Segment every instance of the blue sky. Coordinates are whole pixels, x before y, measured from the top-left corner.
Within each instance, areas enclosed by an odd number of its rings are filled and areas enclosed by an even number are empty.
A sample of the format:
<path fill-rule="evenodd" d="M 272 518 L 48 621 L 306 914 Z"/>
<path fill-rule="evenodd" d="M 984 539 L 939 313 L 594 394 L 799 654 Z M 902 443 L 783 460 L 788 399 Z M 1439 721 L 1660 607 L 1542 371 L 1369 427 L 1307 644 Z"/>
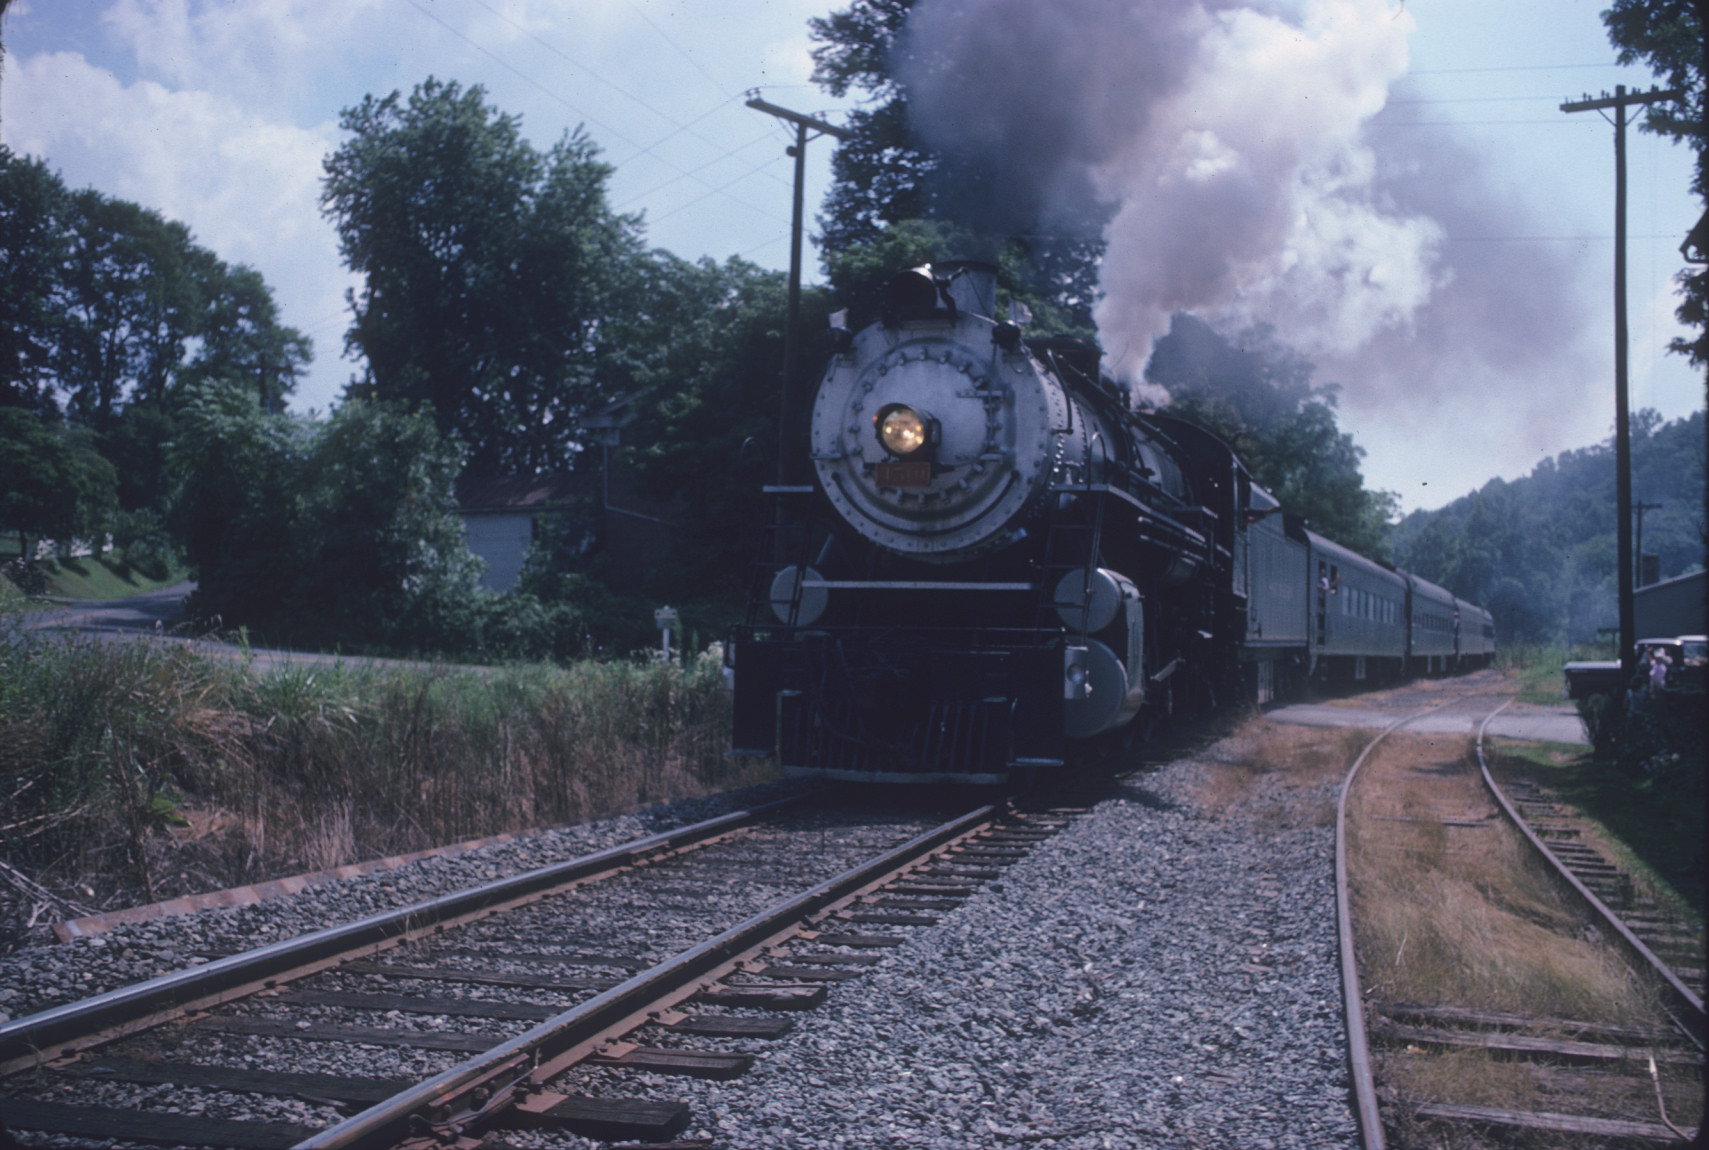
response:
<path fill-rule="evenodd" d="M 17 0 L 6 15 L 0 135 L 11 148 L 46 159 L 73 186 L 92 186 L 183 220 L 225 260 L 255 265 L 275 288 L 287 321 L 315 339 L 316 361 L 294 405 L 325 409 L 357 368 L 341 356 L 348 276 L 318 205 L 321 158 L 339 143 L 338 113 L 367 94 L 409 89 L 429 75 L 485 86 L 493 103 L 522 117 L 524 132 L 542 147 L 581 123 L 616 166 L 610 189 L 616 207 L 645 214 L 649 243 L 686 257 L 739 255 L 769 267 L 787 266 L 790 167 L 783 128 L 742 104 L 749 87 L 784 106 L 837 118 L 839 105 L 811 84 L 807 20 L 835 6 L 818 0 Z M 1254 6 L 1297 23 L 1306 38 L 1330 15 L 1358 21 L 1401 62 L 1380 72 L 1382 113 L 1362 128 L 1377 154 L 1410 184 L 1396 213 L 1433 235 L 1423 293 L 1385 339 L 1351 348 L 1258 291 L 1242 295 L 1241 319 L 1275 321 L 1284 339 L 1294 333 L 1341 390 L 1341 421 L 1367 450 L 1367 481 L 1401 494 L 1405 508 L 1437 506 L 1497 476 L 1525 474 L 1540 458 L 1606 438 L 1612 422 L 1612 129 L 1598 114 L 1561 114 L 1561 100 L 1651 80 L 1641 69 L 1616 69 L 1598 17 L 1603 0 L 1278 0 Z M 1701 208 L 1687 193 L 1689 152 L 1633 131 L 1628 154 L 1633 405 L 1680 417 L 1703 405 L 1703 380 L 1661 349 L 1676 332 L 1670 278 L 1680 265 L 1676 248 Z M 832 141 L 809 146 L 809 205 L 822 200 Z"/>

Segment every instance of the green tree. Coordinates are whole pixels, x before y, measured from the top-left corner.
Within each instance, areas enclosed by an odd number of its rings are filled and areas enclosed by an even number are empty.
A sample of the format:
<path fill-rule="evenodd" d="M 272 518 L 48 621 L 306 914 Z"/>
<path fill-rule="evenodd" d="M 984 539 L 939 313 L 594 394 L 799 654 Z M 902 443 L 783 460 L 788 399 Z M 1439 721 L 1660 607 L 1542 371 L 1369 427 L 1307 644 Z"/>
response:
<path fill-rule="evenodd" d="M 30 556 L 30 539 L 68 534 L 75 509 L 69 452 L 61 440 L 32 412 L 16 407 L 0 407 L 0 526 L 19 534 L 22 556 Z"/>
<path fill-rule="evenodd" d="M 887 226 L 931 215 L 927 182 L 938 165 L 937 157 L 921 147 L 910 129 L 906 92 L 891 72 L 892 53 L 905 27 L 914 0 L 858 0 L 846 9 L 809 21 L 810 36 L 816 43 L 814 81 L 836 98 L 844 98 L 852 91 L 862 92 L 870 106 L 849 111 L 845 127 L 854 133 L 832 156 L 833 183 L 819 221 L 825 251 L 840 252 L 876 241 Z"/>
<path fill-rule="evenodd" d="M 19 533 L 22 555 L 30 556 L 30 537 L 66 540 L 83 537 L 98 542 L 108 529 L 117 506 L 115 469 L 80 436 L 62 434 L 45 425 L 33 412 L 17 407 L 0 407 L 0 528 Z"/>
<path fill-rule="evenodd" d="M 1545 459 L 1529 475 L 1510 482 L 1498 479 L 1438 510 L 1413 512 L 1391 530 L 1391 543 L 1398 564 L 1492 610 L 1502 639 L 1585 641 L 1616 620 L 1613 445 L 1606 443 Z M 1635 496 L 1660 507 L 1645 516 L 1644 551 L 1659 557 L 1662 578 L 1672 578 L 1702 565 L 1705 536 L 1704 413 L 1669 423 L 1650 410 L 1635 413 L 1632 449 Z"/>
<path fill-rule="evenodd" d="M 45 415 L 59 414 L 52 395 L 52 362 L 56 305 L 65 250 L 63 219 L 68 206 L 66 190 L 58 177 L 39 161 L 19 156 L 0 144 L 0 265 L 6 270 L 0 277 L 0 405 L 21 406 Z"/>
<path fill-rule="evenodd" d="M 300 540 L 301 498 L 315 425 L 304 417 L 263 413 L 247 390 L 213 383 L 191 391 L 166 458 L 177 481 L 171 504 L 170 524 L 199 580 L 192 611 L 204 619 L 218 618 L 227 625 L 276 625 L 303 568 Z"/>
<path fill-rule="evenodd" d="M 246 389 L 224 384 L 201 387 L 187 406 L 181 434 L 171 460 L 182 479 L 174 508 L 200 583 L 192 606 L 197 615 L 233 627 L 242 624 L 293 642 L 413 649 L 454 649 L 474 642 L 479 620 L 473 618 L 479 572 L 452 506 L 451 485 L 463 461 L 458 448 L 439 435 L 429 416 L 380 401 L 347 401 L 327 419 L 261 412 Z"/>
<path fill-rule="evenodd" d="M 201 313 L 197 327 L 201 340 L 196 356 L 182 373 L 186 384 L 220 379 L 251 388 L 259 406 L 268 411 L 281 411 L 286 396 L 294 391 L 296 379 L 313 358 L 312 341 L 294 328 L 282 325 L 272 290 L 258 271 L 245 265 L 228 266 L 206 251 L 197 253 L 196 275 Z"/>
<path fill-rule="evenodd" d="M 47 413 L 57 412 L 56 392 L 74 420 L 104 435 L 116 428 L 129 404 L 166 404 L 179 384 L 224 376 L 254 380 L 272 405 L 278 403 L 313 354 L 309 339 L 280 322 L 271 290 L 256 270 L 243 266 L 231 267 L 194 242 L 187 226 L 140 206 L 87 189 L 72 194 L 40 163 L 0 151 L 0 244 L 4 245 L 8 271 L 0 285 L 7 306 L 0 327 L 0 395 Z"/>
<path fill-rule="evenodd" d="M 1611 43 L 1618 51 L 1618 60 L 1623 66 L 1642 62 L 1671 88 L 1684 92 L 1683 99 L 1650 105 L 1643 124 L 1644 130 L 1689 142 L 1698 155 L 1692 190 L 1709 205 L 1709 47 L 1709 0 L 1615 0 L 1601 15 Z M 1676 338 L 1670 350 L 1686 355 L 1698 366 L 1709 366 L 1709 268 L 1683 270 L 1677 278 L 1683 299 L 1677 313 L 1682 323 L 1700 332 L 1695 339 Z M 1709 246 L 1709 238 L 1700 233 L 1709 226 L 1707 211 L 1694 239 L 1700 256 Z"/>
<path fill-rule="evenodd" d="M 454 510 L 452 486 L 463 465 L 462 450 L 439 434 L 430 416 L 381 401 L 344 403 L 317 432 L 304 458 L 297 537 L 303 567 L 284 603 L 293 631 L 321 638 L 410 648 L 445 630 L 477 597 L 481 564 L 468 550 L 464 530 Z"/>
<path fill-rule="evenodd" d="M 936 258 L 979 258 L 1001 266 L 1006 290 L 1033 308 L 1035 334 L 1091 334 L 1092 309 L 1098 297 L 1097 267 L 1103 253 L 1102 219 L 1083 221 L 1077 235 L 1059 235 L 1061 220 L 1046 228 L 1041 219 L 1007 220 L 970 218 L 981 198 L 959 193 L 968 173 L 922 143 L 911 124 L 908 87 L 898 78 L 895 67 L 914 0 L 856 0 L 848 8 L 809 22 L 815 64 L 814 81 L 836 98 L 862 92 L 868 106 L 851 110 L 845 124 L 855 135 L 839 146 L 832 159 L 833 182 L 818 220 L 826 266 L 845 303 L 860 303 L 860 295 L 846 293 L 851 261 L 861 262 L 860 249 L 916 246 L 928 236 L 941 251 Z M 953 250 L 942 251 L 944 240 L 954 240 Z M 890 272 L 910 265 L 898 262 Z"/>
<path fill-rule="evenodd" d="M 1337 387 L 1313 385 L 1313 364 L 1275 340 L 1272 330 L 1260 326 L 1231 341 L 1192 315 L 1176 314 L 1169 333 L 1157 342 L 1145 373 L 1147 380 L 1167 388 L 1172 399 L 1166 410 L 1216 433 L 1233 447 L 1254 475 L 1288 510 L 1305 517 L 1313 529 L 1361 553 L 1380 558 L 1388 555 L 1388 521 L 1397 506 L 1393 494 L 1366 490 L 1359 464 L 1365 453 L 1337 425 L 1334 412 Z"/>
<path fill-rule="evenodd" d="M 192 271 L 192 245 L 188 227 L 130 202 L 109 199 L 91 189 L 73 193 L 67 232 L 69 246 L 55 359 L 57 381 L 75 418 L 103 432 L 111 426 L 128 394 L 153 399 L 163 395 L 184 357 L 187 341 L 196 333 L 199 298 Z"/>
<path fill-rule="evenodd" d="M 852 308 L 852 321 L 857 327 L 876 319 L 878 290 L 901 270 L 925 264 L 967 258 L 969 253 L 983 251 L 994 259 L 997 269 L 997 312 L 1004 316 L 1011 301 L 1025 305 L 1033 316 L 1026 326 L 1029 336 L 1068 335 L 1096 340 L 1089 309 L 1065 303 L 1061 294 L 1042 289 L 1034 272 L 1029 250 L 1018 241 L 1005 242 L 993 253 L 986 239 L 956 224 L 930 219 L 905 219 L 885 225 L 871 240 L 841 249 L 825 251 L 824 266 L 836 299 Z"/>
<path fill-rule="evenodd" d="M 405 100 L 398 91 L 345 110 L 340 124 L 352 137 L 326 159 L 322 207 L 337 226 L 345 262 L 366 281 L 348 300 L 354 317 L 345 345 L 365 359 L 368 382 L 377 396 L 428 408 L 442 433 L 456 433 L 469 448 L 471 468 L 478 473 L 522 472 L 566 465 L 580 417 L 607 396 L 599 378 L 607 328 L 628 301 L 640 248 L 638 219 L 613 213 L 605 199 L 610 167 L 596 159 L 598 150 L 581 130 L 567 134 L 544 156 L 521 137 L 519 120 L 486 104 L 484 90 L 428 79 Z"/>
<path fill-rule="evenodd" d="M 649 270 L 648 323 L 654 334 L 639 343 L 659 350 L 635 379 L 648 389 L 633 421 L 625 430 L 620 462 L 636 469 L 643 492 L 674 507 L 671 562 L 653 575 L 649 591 L 682 599 L 743 600 L 753 547 L 753 521 L 760 511 L 754 492 L 775 465 L 782 351 L 787 291 L 786 276 L 734 258 L 720 264 L 708 259 L 693 263 L 657 252 Z M 802 297 L 802 329 L 810 332 L 825 328 L 829 297 L 810 288 Z M 810 378 L 822 367 L 823 359 L 810 344 L 804 351 L 803 375 Z"/>

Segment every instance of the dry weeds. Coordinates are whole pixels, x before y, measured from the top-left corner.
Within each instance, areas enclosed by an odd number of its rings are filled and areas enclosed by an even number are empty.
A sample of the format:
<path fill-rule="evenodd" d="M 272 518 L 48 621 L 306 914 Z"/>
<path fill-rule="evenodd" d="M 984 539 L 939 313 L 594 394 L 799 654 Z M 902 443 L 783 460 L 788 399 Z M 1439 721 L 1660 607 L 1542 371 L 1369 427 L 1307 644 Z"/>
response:
<path fill-rule="evenodd" d="M 1258 780 L 1269 777 L 1286 790 L 1298 791 L 1344 775 L 1366 738 L 1358 731 L 1326 730 L 1274 724 L 1261 716 L 1255 716 L 1240 725 L 1201 760 L 1193 794 L 1197 807 L 1209 817 L 1221 819 L 1234 809 L 1253 801 Z M 1334 819 L 1334 802 L 1306 804 L 1271 802 L 1258 812 L 1261 821 L 1281 826 L 1330 825 Z"/>
<path fill-rule="evenodd" d="M 1652 1027 L 1666 1026 L 1649 989 L 1598 937 L 1586 919 L 1562 898 L 1548 873 L 1515 829 L 1502 820 L 1482 783 L 1466 736 L 1392 735 L 1365 764 L 1349 801 L 1349 861 L 1361 978 L 1367 999 Z M 1504 1061 L 1481 1051 L 1434 1052 L 1408 1047 L 1379 1055 L 1379 1076 L 1403 1097 L 1463 1102 L 1512 1109 L 1541 1109 L 1657 1120 L 1647 1079 L 1635 1084 L 1630 1074 L 1573 1075 L 1570 1098 L 1535 1065 Z M 1663 1073 L 1670 1115 L 1696 1123 L 1704 1096 L 1695 1075 L 1677 1068 Z"/>
<path fill-rule="evenodd" d="M 331 867 L 502 833 L 581 821 L 761 779 L 769 768 L 725 759 L 728 704 L 714 653 L 682 666 L 587 663 L 568 667 L 522 666 L 493 670 L 290 667 L 258 675 L 169 644 L 48 643 L 20 637 L 0 644 L 0 835 L 8 862 L 48 877 L 93 906 L 122 905 Z"/>
<path fill-rule="evenodd" d="M 1364 985 L 1369 993 L 1387 1000 L 1633 1023 L 1650 1015 L 1650 1002 L 1627 968 L 1587 934 L 1588 922 L 1560 898 L 1542 864 L 1515 830 L 1500 820 L 1469 757 L 1465 737 L 1398 734 L 1390 737 L 1367 763 L 1349 803 L 1349 852 Z"/>

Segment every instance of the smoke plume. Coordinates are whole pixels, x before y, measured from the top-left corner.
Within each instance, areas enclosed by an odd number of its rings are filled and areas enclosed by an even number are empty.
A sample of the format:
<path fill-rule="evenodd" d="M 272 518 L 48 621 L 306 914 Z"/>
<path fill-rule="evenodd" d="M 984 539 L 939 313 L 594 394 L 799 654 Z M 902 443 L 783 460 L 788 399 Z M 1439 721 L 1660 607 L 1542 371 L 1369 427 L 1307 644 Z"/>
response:
<path fill-rule="evenodd" d="M 976 222 L 1045 231 L 1091 225 L 1107 240 L 1096 320 L 1116 374 L 1137 385 L 1152 345 L 1176 311 L 1191 311 L 1226 329 L 1263 321 L 1323 367 L 1375 376 L 1374 388 L 1400 393 L 1439 373 L 1444 351 L 1458 357 L 1465 381 L 1500 373 L 1523 346 L 1535 350 L 1577 308 L 1558 305 L 1568 277 L 1560 268 L 1530 267 L 1529 298 L 1513 306 L 1512 278 L 1477 256 L 1464 270 L 1447 257 L 1450 227 L 1486 232 L 1502 208 L 1476 184 L 1476 164 L 1380 129 L 1391 85 L 1406 73 L 1412 17 L 1392 0 L 1050 0 L 918 0 L 896 62 L 919 134 L 944 158 Z M 1349 401 L 1371 402 L 1354 378 L 1346 381 Z M 1163 401 L 1155 388 L 1135 387 L 1144 399 Z"/>

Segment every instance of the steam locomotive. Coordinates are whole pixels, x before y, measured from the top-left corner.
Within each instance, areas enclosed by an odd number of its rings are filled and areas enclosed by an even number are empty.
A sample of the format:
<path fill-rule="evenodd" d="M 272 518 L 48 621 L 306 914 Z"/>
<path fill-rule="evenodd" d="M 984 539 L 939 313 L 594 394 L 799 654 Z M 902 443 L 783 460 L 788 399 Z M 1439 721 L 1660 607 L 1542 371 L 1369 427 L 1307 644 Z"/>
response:
<path fill-rule="evenodd" d="M 859 781 L 995 784 L 1062 771 L 1079 749 L 1144 736 L 1156 722 L 1242 697 L 1263 703 L 1311 679 L 1382 680 L 1488 664 L 1495 647 L 1491 615 L 1432 584 L 1334 544 L 1285 511 L 1218 437 L 1179 418 L 1131 410 L 1125 392 L 1099 370 L 1099 350 L 1081 340 L 1025 337 L 1018 315 L 997 320 L 994 269 L 959 262 L 906 270 L 882 291 L 875 321 L 856 331 L 833 328 L 833 353 L 810 412 L 811 483 L 767 487 L 779 506 L 767 525 L 749 614 L 726 648 L 734 673 L 735 752 L 777 755 L 786 773 Z"/>

